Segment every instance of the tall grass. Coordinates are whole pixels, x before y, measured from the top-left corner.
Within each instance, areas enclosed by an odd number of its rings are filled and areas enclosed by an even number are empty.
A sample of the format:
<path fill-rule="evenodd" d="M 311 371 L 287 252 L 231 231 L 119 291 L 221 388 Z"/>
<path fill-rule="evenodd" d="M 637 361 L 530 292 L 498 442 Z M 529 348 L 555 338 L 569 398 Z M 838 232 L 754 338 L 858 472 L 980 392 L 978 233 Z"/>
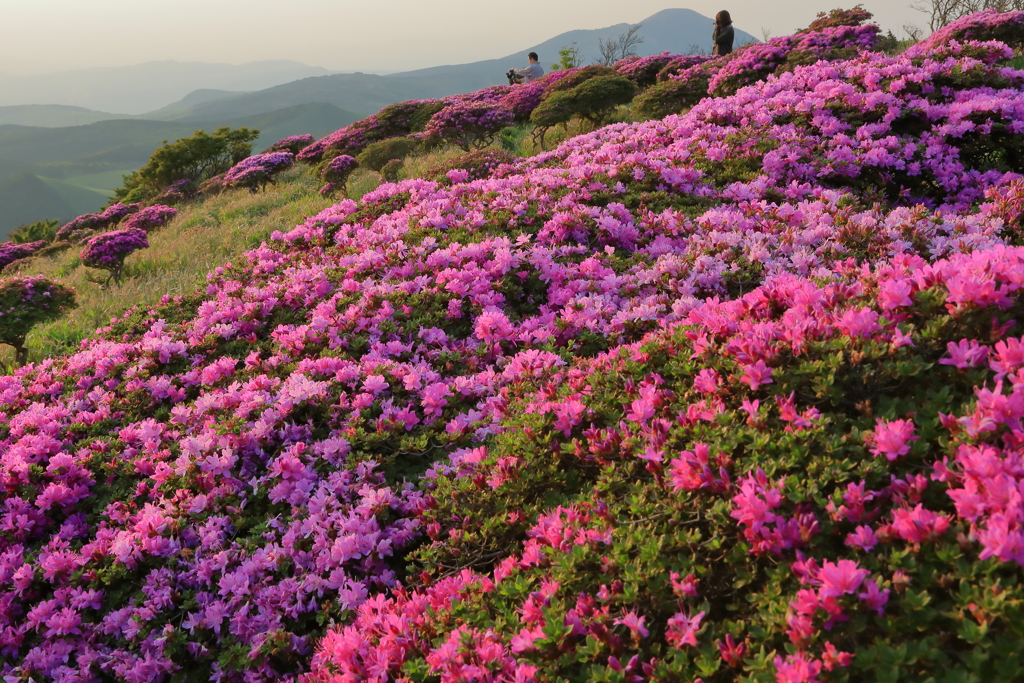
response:
<path fill-rule="evenodd" d="M 179 207 L 180 213 L 169 225 L 149 235 L 150 248 L 128 256 L 122 276 L 122 286 L 100 287 L 107 273 L 86 268 L 80 264 L 77 247 L 53 256 L 28 260 L 17 269 L 18 275 L 42 274 L 76 288 L 78 307 L 60 320 L 35 328 L 26 339 L 30 360 L 35 361 L 77 349 L 80 341 L 132 306 L 155 304 L 164 295 L 190 294 L 203 286 L 207 273 L 261 243 L 275 230 L 287 230 L 335 202 L 318 194 L 321 182 L 304 167 L 297 167 L 283 174 L 277 183 L 256 196 L 244 190 L 236 190 Z M 14 352 L 8 347 L 0 345 L 0 368 L 10 365 Z"/>

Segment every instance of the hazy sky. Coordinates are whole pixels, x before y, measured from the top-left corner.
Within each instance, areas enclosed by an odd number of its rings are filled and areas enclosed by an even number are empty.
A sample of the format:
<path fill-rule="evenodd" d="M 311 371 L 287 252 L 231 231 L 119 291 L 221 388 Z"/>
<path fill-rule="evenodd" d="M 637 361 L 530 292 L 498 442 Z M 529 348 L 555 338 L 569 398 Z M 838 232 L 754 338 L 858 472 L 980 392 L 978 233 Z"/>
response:
<path fill-rule="evenodd" d="M 737 26 L 760 38 L 762 28 L 781 36 L 805 25 L 820 11 L 857 4 L 855 0 L 792 0 L 777 3 L 763 0 L 554 0 L 503 2 L 489 0 L 183 0 L 0 0 L 0 72 L 20 75 L 99 66 L 119 66 L 157 60 L 239 63 L 270 59 L 288 59 L 338 70 L 393 71 L 501 57 L 569 30 L 599 28 L 624 22 L 633 24 L 667 7 L 688 7 L 708 16 L 728 8 Z M 898 33 L 908 21 L 922 26 L 924 15 L 909 8 L 908 0 L 863 0 L 883 29 Z"/>

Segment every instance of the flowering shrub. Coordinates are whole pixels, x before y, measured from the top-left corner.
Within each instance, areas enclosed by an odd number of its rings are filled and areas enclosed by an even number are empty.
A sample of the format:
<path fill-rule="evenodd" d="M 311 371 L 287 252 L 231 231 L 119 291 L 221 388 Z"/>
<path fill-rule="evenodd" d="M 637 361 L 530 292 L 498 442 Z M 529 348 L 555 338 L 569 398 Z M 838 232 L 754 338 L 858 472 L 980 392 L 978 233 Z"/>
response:
<path fill-rule="evenodd" d="M 962 18 L 934 32 L 927 38 L 910 47 L 907 52 L 910 56 L 923 57 L 956 41 L 1000 41 L 1019 48 L 1024 46 L 1024 11 L 1016 11 L 1000 13 L 991 8 Z"/>
<path fill-rule="evenodd" d="M 315 137 L 309 133 L 301 135 L 289 136 L 274 143 L 264 151 L 264 153 L 283 152 L 288 152 L 296 156 L 304 149 L 315 142 Z"/>
<path fill-rule="evenodd" d="M 162 193 L 156 197 L 155 201 L 159 204 L 167 206 L 178 204 L 193 198 L 198 194 L 198 189 L 195 183 L 190 179 L 183 179 L 174 182 Z"/>
<path fill-rule="evenodd" d="M 251 156 L 238 163 L 226 172 L 224 176 L 224 185 L 230 187 L 244 187 L 255 193 L 265 189 L 267 185 L 274 183 L 274 176 L 292 166 L 294 162 L 294 155 L 290 152 L 272 152 Z"/>
<path fill-rule="evenodd" d="M 140 210 L 123 223 L 123 230 L 141 230 L 147 233 L 165 225 L 178 214 L 178 210 L 169 206 L 159 205 L 153 205 Z"/>
<path fill-rule="evenodd" d="M 707 55 L 693 55 L 689 56 L 677 57 L 666 64 L 657 74 L 656 81 L 660 83 L 671 80 L 680 73 L 692 67 L 703 63 L 713 58 Z"/>
<path fill-rule="evenodd" d="M 795 68 L 663 120 L 615 124 L 477 176 L 450 168 L 445 181 L 408 179 L 338 203 L 211 274 L 203 293 L 123 315 L 72 355 L 24 368 L 0 383 L 0 667 L 14 680 L 282 680 L 309 672 L 309 681 L 470 680 L 883 680 L 1013 680 L 1021 676 L 1019 551 L 1020 339 L 1011 323 L 1023 313 L 1021 226 L 1022 73 L 998 65 L 1004 47 L 947 45 L 929 58 L 865 56 Z M 500 102 L 511 90 L 497 87 L 455 104 Z M 339 154 L 322 166 L 351 172 L 355 159 Z"/>
<path fill-rule="evenodd" d="M 807 28 L 797 32 L 806 33 L 820 31 L 827 29 L 850 26 L 854 27 L 863 25 L 872 18 L 872 14 L 859 5 L 849 9 L 835 9 L 827 13 L 821 11 Z"/>
<path fill-rule="evenodd" d="M 491 144 L 501 129 L 514 123 L 516 116 L 512 110 L 504 106 L 487 102 L 464 102 L 447 106 L 432 117 L 421 135 L 426 141 L 441 140 L 455 145 L 467 152 L 472 148 L 481 148 Z"/>
<path fill-rule="evenodd" d="M 0 282 L 0 342 L 14 347 L 16 352 L 15 361 L 17 365 L 23 364 L 27 358 L 26 337 L 34 326 L 57 319 L 76 305 L 74 290 L 41 276 L 3 278 Z"/>
<path fill-rule="evenodd" d="M 622 60 L 611 66 L 617 73 L 631 80 L 640 88 L 650 87 L 657 82 L 659 74 L 672 63 L 686 61 L 691 58 L 681 55 L 675 55 L 666 51 L 660 54 L 643 57 L 631 57 Z"/>
<path fill-rule="evenodd" d="M 359 166 L 358 161 L 353 157 L 346 155 L 341 155 L 333 158 L 324 164 L 319 175 L 328 183 L 320 190 L 321 194 L 329 194 L 338 190 L 345 191 L 347 181 L 352 172 Z"/>
<path fill-rule="evenodd" d="M 63 241 L 80 242 L 97 231 L 111 227 L 117 224 L 126 217 L 140 210 L 142 204 L 123 204 L 119 202 L 113 204 L 100 213 L 96 214 L 85 214 L 77 217 L 60 228 L 55 235 L 55 241 Z"/>
<path fill-rule="evenodd" d="M 135 251 L 149 247 L 147 236 L 144 230 L 135 228 L 103 233 L 88 240 L 80 253 L 79 257 L 85 266 L 109 271 L 110 275 L 108 280 L 113 279 L 116 284 L 120 285 L 120 275 L 126 257 Z"/>
<path fill-rule="evenodd" d="M 0 243 L 0 271 L 12 262 L 29 257 L 48 245 L 47 241 L 36 241 L 22 244 L 17 244 L 10 242 Z"/>

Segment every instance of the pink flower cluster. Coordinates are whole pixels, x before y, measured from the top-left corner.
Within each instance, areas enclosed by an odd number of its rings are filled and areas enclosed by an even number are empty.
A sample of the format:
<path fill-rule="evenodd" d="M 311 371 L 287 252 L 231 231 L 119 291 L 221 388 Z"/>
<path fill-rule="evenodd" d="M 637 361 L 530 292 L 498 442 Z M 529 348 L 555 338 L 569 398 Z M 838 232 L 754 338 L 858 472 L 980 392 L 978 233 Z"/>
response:
<path fill-rule="evenodd" d="M 108 232 L 96 236 L 88 240 L 80 253 L 79 257 L 85 266 L 113 271 L 120 269 L 126 257 L 131 253 L 149 246 L 146 231 L 139 229 L 127 229 Z"/>
<path fill-rule="evenodd" d="M 18 244 L 11 242 L 0 243 L 0 270 L 15 261 L 29 257 L 47 245 L 47 241 L 37 241 L 28 243 Z"/>
<path fill-rule="evenodd" d="M 165 225 L 178 214 L 178 210 L 172 207 L 163 205 L 152 205 L 140 210 L 125 221 L 122 227 L 125 230 L 141 230 L 147 233 Z"/>
<path fill-rule="evenodd" d="M 229 169 L 224 175 L 224 185 L 231 187 L 244 187 L 255 193 L 264 188 L 273 181 L 274 176 L 293 165 L 295 158 L 291 152 L 284 151 L 282 152 L 271 152 L 250 156 Z"/>

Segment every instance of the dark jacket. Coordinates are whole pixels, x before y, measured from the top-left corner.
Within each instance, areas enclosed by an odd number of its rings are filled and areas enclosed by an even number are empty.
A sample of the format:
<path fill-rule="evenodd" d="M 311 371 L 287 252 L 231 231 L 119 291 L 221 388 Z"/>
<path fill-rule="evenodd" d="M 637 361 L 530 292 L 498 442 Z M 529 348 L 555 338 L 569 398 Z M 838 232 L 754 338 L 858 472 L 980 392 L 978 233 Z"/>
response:
<path fill-rule="evenodd" d="M 715 27 L 713 34 L 713 39 L 714 45 L 712 55 L 726 55 L 732 52 L 734 39 L 734 30 L 732 24 L 724 27 Z"/>

